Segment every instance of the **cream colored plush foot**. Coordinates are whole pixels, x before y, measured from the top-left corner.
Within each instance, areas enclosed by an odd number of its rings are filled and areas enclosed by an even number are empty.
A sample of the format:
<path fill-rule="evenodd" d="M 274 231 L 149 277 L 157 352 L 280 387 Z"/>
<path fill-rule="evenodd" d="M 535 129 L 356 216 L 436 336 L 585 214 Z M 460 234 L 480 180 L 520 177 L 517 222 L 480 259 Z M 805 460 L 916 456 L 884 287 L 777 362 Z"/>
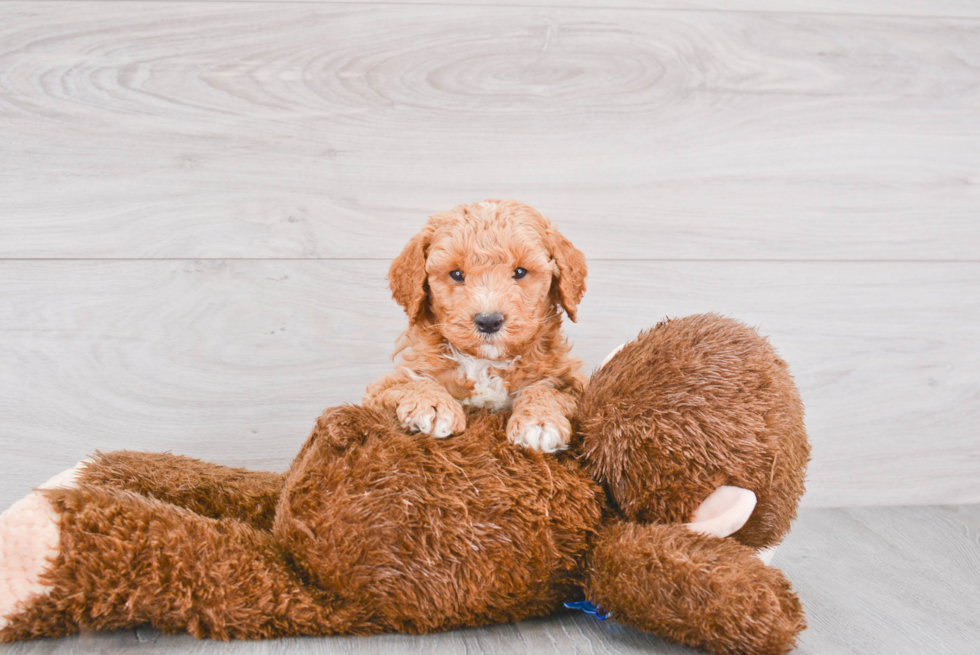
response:
<path fill-rule="evenodd" d="M 0 630 L 7 626 L 11 617 L 22 611 L 28 602 L 37 596 L 47 594 L 51 588 L 41 583 L 41 575 L 59 553 L 60 541 L 58 515 L 44 496 L 36 491 L 17 502 L 0 515 Z M 86 462 L 81 462 L 73 468 L 57 475 L 38 489 L 66 488 L 73 487 Z"/>
<path fill-rule="evenodd" d="M 77 480 L 88 464 L 92 460 L 86 459 L 79 462 L 73 467 L 57 474 L 41 485 L 36 488 L 40 489 L 69 488 L 77 487 Z"/>

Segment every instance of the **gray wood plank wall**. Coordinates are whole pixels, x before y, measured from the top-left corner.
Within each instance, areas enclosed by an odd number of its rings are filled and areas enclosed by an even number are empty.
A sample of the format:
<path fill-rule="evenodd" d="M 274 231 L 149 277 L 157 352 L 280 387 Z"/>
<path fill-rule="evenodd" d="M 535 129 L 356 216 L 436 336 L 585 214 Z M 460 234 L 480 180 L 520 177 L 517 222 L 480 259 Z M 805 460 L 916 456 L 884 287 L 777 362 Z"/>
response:
<path fill-rule="evenodd" d="M 0 449 L 0 507 L 94 449 L 162 449 L 255 468 L 284 469 L 322 408 L 359 399 L 367 382 L 383 371 L 404 318 L 384 287 L 387 263 L 433 211 L 488 197 L 517 197 L 547 212 L 591 260 L 590 290 L 570 334 L 588 364 L 664 316 L 712 310 L 737 316 L 762 329 L 793 366 L 806 403 L 814 453 L 806 505 L 827 506 L 980 502 L 980 5 L 965 0 L 882 2 L 616 2 L 425 3 L 0 1 Z"/>

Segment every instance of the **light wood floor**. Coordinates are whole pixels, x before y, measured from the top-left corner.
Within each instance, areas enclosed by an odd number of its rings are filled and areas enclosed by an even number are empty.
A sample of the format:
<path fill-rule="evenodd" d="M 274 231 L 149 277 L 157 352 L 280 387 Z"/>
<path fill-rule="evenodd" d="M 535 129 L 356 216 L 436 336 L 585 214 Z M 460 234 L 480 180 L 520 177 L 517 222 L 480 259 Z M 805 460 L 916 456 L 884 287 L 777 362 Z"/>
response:
<path fill-rule="evenodd" d="M 778 549 L 773 564 L 784 570 L 803 600 L 809 621 L 796 652 L 802 655 L 868 654 L 908 655 L 934 654 L 963 655 L 977 652 L 980 624 L 980 505 L 920 507 L 804 508 L 789 538 Z M 696 652 L 617 625 L 611 618 L 604 623 L 582 613 L 570 613 L 546 619 L 418 637 L 393 635 L 364 638 L 296 639 L 265 642 L 226 643 L 195 640 L 188 636 L 168 636 L 144 629 L 0 646 L 2 655 L 65 655 L 82 652 L 155 655 L 183 653 L 226 655 L 265 655 L 275 653 L 375 655 L 385 653 L 556 655 L 630 653 L 675 654 Z"/>
<path fill-rule="evenodd" d="M 391 366 L 388 356 L 406 320 L 384 286 L 388 263 L 431 212 L 483 198 L 517 197 L 544 210 L 590 259 L 589 290 L 569 334 L 588 365 L 664 316 L 716 311 L 741 318 L 765 332 L 793 368 L 804 398 L 814 453 L 802 518 L 777 560 L 800 590 L 811 619 L 801 652 L 969 652 L 979 641 L 977 576 L 980 457 L 980 1 L 959 0 L 761 0 L 257 1 L 0 0 L 0 509 L 95 449 L 165 450 L 258 469 L 285 469 L 323 407 L 359 400 L 366 384 Z M 430 637 L 303 641 L 310 652 L 462 651 L 672 652 L 655 640 L 567 615 L 552 620 Z M 17 646 L 2 652 L 128 649 L 137 645 L 130 633 Z M 140 649 L 261 652 L 294 649 L 297 642 L 225 645 L 162 638 Z"/>

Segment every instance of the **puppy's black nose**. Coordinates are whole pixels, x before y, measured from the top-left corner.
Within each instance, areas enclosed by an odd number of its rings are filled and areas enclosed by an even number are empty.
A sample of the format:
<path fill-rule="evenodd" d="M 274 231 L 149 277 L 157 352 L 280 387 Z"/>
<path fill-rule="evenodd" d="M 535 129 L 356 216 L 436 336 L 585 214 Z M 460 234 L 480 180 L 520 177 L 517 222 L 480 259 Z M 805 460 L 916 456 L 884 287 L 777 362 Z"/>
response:
<path fill-rule="evenodd" d="M 474 317 L 474 323 L 479 331 L 486 334 L 492 334 L 498 332 L 504 324 L 505 318 L 499 313 L 485 313 L 479 314 Z"/>

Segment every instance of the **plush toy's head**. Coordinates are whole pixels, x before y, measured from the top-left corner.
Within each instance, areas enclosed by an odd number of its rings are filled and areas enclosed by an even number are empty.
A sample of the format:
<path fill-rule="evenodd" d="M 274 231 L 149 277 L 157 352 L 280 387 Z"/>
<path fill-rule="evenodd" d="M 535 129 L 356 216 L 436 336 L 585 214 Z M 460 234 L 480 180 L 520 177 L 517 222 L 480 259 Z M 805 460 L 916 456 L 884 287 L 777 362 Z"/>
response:
<path fill-rule="evenodd" d="M 809 447 L 804 427 L 802 404 L 786 365 L 763 336 L 741 323 L 711 313 L 664 321 L 623 347 L 593 376 L 579 407 L 578 421 L 585 467 L 606 489 L 611 500 L 624 518 L 641 523 L 681 523 L 694 520 L 697 507 L 719 487 L 728 486 L 751 490 L 758 500 L 750 519 L 733 537 L 744 544 L 759 549 L 777 544 L 788 530 L 803 492 Z"/>
<path fill-rule="evenodd" d="M 604 487 L 618 517 L 608 523 L 596 538 L 589 565 L 586 588 L 588 600 L 612 613 L 616 621 L 718 654 L 752 653 L 781 654 L 790 651 L 805 623 L 801 604 L 780 570 L 766 565 L 758 550 L 776 545 L 787 532 L 803 490 L 805 468 L 809 454 L 800 400 L 786 366 L 763 337 L 741 323 L 710 314 L 662 322 L 616 352 L 592 377 L 577 414 L 583 466 Z"/>

